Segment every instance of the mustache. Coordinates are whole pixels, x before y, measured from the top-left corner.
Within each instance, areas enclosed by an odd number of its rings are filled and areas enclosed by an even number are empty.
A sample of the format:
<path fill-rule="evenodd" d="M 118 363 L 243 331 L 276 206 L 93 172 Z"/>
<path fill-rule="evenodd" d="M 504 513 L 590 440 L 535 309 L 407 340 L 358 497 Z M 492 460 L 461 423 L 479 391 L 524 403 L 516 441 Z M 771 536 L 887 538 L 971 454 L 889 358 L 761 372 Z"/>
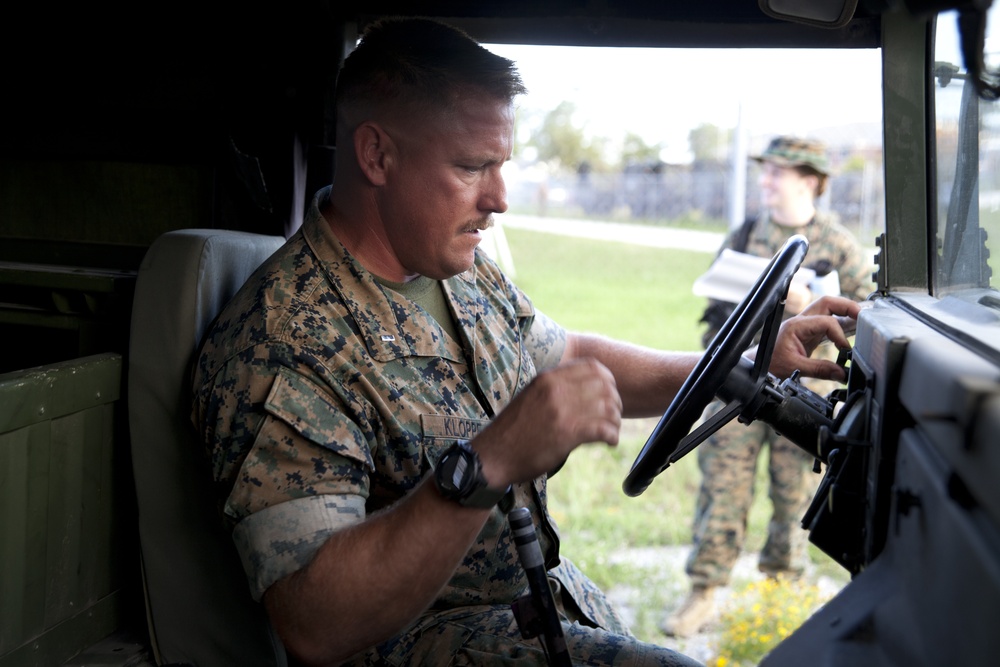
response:
<path fill-rule="evenodd" d="M 494 226 L 494 220 L 492 214 L 479 220 L 471 222 L 466 226 L 464 231 L 470 232 L 475 231 L 484 231 Z"/>

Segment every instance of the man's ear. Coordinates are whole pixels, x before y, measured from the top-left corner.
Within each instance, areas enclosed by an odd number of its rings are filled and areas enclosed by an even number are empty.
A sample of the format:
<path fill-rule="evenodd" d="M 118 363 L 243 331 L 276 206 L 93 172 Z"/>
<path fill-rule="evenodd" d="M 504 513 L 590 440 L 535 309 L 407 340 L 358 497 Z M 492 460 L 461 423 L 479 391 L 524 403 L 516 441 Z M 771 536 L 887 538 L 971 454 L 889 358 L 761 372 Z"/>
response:
<path fill-rule="evenodd" d="M 377 123 L 366 122 L 359 125 L 355 130 L 353 136 L 355 153 L 360 170 L 373 185 L 379 186 L 384 184 L 386 179 L 386 169 L 391 159 L 391 155 L 395 148 L 392 140 Z"/>

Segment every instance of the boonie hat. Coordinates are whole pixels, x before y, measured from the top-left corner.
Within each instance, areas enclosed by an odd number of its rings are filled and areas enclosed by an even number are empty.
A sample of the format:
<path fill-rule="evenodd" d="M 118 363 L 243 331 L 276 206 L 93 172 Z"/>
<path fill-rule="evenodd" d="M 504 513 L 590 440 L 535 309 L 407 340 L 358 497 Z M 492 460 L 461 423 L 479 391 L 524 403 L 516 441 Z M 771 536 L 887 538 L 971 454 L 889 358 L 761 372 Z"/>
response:
<path fill-rule="evenodd" d="M 787 136 L 780 136 L 771 140 L 765 151 L 760 155 L 751 158 L 759 162 L 765 161 L 783 167 L 807 166 L 824 175 L 830 175 L 829 163 L 825 144 L 817 140 Z"/>

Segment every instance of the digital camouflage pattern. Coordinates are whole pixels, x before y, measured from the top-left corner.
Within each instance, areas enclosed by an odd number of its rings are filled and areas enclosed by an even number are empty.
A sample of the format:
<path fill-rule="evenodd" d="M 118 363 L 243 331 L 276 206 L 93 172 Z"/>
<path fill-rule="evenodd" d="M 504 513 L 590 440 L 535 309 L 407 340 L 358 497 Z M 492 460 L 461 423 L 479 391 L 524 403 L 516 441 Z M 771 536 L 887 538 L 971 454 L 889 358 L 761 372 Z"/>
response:
<path fill-rule="evenodd" d="M 783 167 L 807 166 L 822 174 L 829 175 L 830 171 L 826 146 L 818 140 L 788 136 L 780 136 L 773 139 L 761 155 L 751 157 L 757 161 L 767 161 Z"/>
<path fill-rule="evenodd" d="M 489 667 L 511 666 L 538 667 L 549 664 L 539 640 L 524 640 L 507 604 L 465 606 L 424 615 L 404 632 L 379 646 L 360 655 L 346 663 L 352 667 L 379 667 L 383 665 L 436 665 Z M 664 647 L 635 640 L 617 615 L 609 616 L 604 627 L 594 627 L 590 611 L 582 611 L 577 603 L 590 604 L 593 600 L 577 597 L 579 590 L 596 590 L 586 577 L 564 557 L 559 566 L 550 571 L 549 580 L 560 616 L 568 651 L 574 665 L 647 667 L 660 666 L 695 667 L 700 663 Z"/>
<path fill-rule="evenodd" d="M 698 447 L 698 459 L 702 477 L 693 523 L 693 547 L 685 567 L 693 585 L 716 586 L 725 584 L 744 544 L 748 512 L 753 498 L 756 463 L 763 446 L 768 446 L 769 494 L 773 507 L 766 543 L 760 555 L 759 568 L 769 574 L 799 574 L 807 563 L 807 535 L 799 524 L 818 483 L 818 476 L 811 473 L 812 458 L 792 442 L 776 434 L 770 426 L 759 421 L 747 426 L 734 420 L 723 427 Z M 861 301 L 875 289 L 871 279 L 872 267 L 858 241 L 831 213 L 818 211 L 813 221 L 803 227 L 791 228 L 775 224 L 765 213 L 753 227 L 745 252 L 756 256 L 772 257 L 792 234 L 802 234 L 809 242 L 809 250 L 802 266 L 825 264 L 839 273 L 841 295 Z M 840 385 L 831 381 L 806 379 L 801 382 L 820 395 L 826 395 Z M 839 351 L 831 344 L 824 342 L 813 355 L 834 360 Z M 732 246 L 735 233 L 727 238 L 720 250 Z M 714 402 L 706 411 L 712 413 L 721 406 Z M 710 330 L 705 337 L 710 340 L 715 332 Z"/>
<path fill-rule="evenodd" d="M 475 267 L 442 283 L 462 340 L 452 340 L 426 311 L 396 292 L 381 287 L 335 238 L 318 207 L 328 188 L 314 199 L 301 229 L 258 270 L 220 315 L 206 338 L 195 369 L 193 420 L 207 445 L 215 478 L 224 490 L 224 514 L 234 526 L 234 538 L 256 599 L 274 582 L 304 566 L 329 535 L 401 499 L 430 473 L 442 452 L 458 440 L 471 439 L 536 375 L 536 368 L 555 365 L 564 350 L 566 332 L 532 308 L 532 304 L 483 253 L 477 252 Z M 489 652 L 501 644 L 536 653 L 537 640 L 523 641 L 512 625 L 511 603 L 528 589 L 504 513 L 497 508 L 431 608 L 410 629 L 357 657 L 354 664 L 453 664 L 452 649 Z M 612 634 L 595 634 L 573 659 L 585 662 L 590 653 L 601 660 L 637 648 L 605 596 L 558 553 L 558 531 L 546 508 L 546 478 L 514 486 L 515 504 L 530 509 L 546 563 L 576 613 L 575 637 L 587 626 L 605 628 Z M 671 650 L 649 647 L 659 664 L 692 664 Z"/>
<path fill-rule="evenodd" d="M 766 211 L 761 216 L 749 237 L 746 252 L 752 255 L 770 258 L 782 247 L 787 239 L 796 234 L 804 236 L 809 242 L 808 253 L 802 264 L 806 267 L 814 267 L 821 263 L 826 263 L 839 274 L 841 295 L 860 301 L 865 299 L 875 288 L 871 278 L 874 266 L 853 234 L 841 224 L 835 213 L 817 210 L 814 219 L 808 224 L 798 227 L 786 227 L 771 221 Z M 728 247 L 729 238 L 722 247 Z"/>
<path fill-rule="evenodd" d="M 758 561 L 759 570 L 769 575 L 788 574 L 794 576 L 802 573 L 807 564 L 807 534 L 799 525 L 818 483 L 818 476 L 811 472 L 812 458 L 788 439 L 776 434 L 773 428 L 760 420 L 746 425 L 733 420 L 698 447 L 698 462 L 702 476 L 693 523 L 693 544 L 685 568 L 693 586 L 725 586 L 744 544 L 749 510 L 753 499 L 757 463 L 761 450 L 768 447 L 768 495 L 772 505 L 772 513 L 767 529 L 767 536 Z M 709 414 L 722 407 L 717 401 L 709 408 Z"/>

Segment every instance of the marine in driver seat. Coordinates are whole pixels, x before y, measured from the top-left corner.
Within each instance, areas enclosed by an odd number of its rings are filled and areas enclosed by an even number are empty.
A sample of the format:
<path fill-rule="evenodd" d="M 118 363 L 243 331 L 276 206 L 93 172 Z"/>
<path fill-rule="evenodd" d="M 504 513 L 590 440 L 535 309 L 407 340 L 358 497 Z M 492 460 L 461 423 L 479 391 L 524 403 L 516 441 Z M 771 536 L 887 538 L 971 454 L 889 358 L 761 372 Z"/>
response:
<path fill-rule="evenodd" d="M 664 352 L 566 330 L 540 312 L 478 247 L 482 233 L 508 205 L 500 167 L 512 156 L 515 97 L 526 92 L 513 62 L 497 56 L 457 29 L 426 19 L 395 19 L 372 25 L 342 67 L 337 86 L 337 154 L 335 183 L 317 193 L 298 232 L 250 278 L 209 331 L 195 367 L 193 419 L 208 448 L 223 507 L 255 598 L 261 601 L 287 650 L 301 664 L 545 664 L 541 643 L 521 636 L 510 605 L 528 588 L 505 514 L 512 507 L 528 508 L 537 532 L 569 652 L 576 665 L 692 665 L 696 662 L 667 648 L 636 641 L 607 599 L 559 550 L 558 530 L 546 507 L 546 480 L 581 443 L 618 444 L 621 419 L 661 414 L 698 360 L 697 354 Z M 857 317 L 858 306 L 847 299 L 824 298 L 782 326 L 770 369 L 781 378 L 800 368 L 804 375 L 843 380 L 844 371 L 833 362 L 808 358 L 824 336 L 843 348 L 849 344 L 834 315 Z"/>

